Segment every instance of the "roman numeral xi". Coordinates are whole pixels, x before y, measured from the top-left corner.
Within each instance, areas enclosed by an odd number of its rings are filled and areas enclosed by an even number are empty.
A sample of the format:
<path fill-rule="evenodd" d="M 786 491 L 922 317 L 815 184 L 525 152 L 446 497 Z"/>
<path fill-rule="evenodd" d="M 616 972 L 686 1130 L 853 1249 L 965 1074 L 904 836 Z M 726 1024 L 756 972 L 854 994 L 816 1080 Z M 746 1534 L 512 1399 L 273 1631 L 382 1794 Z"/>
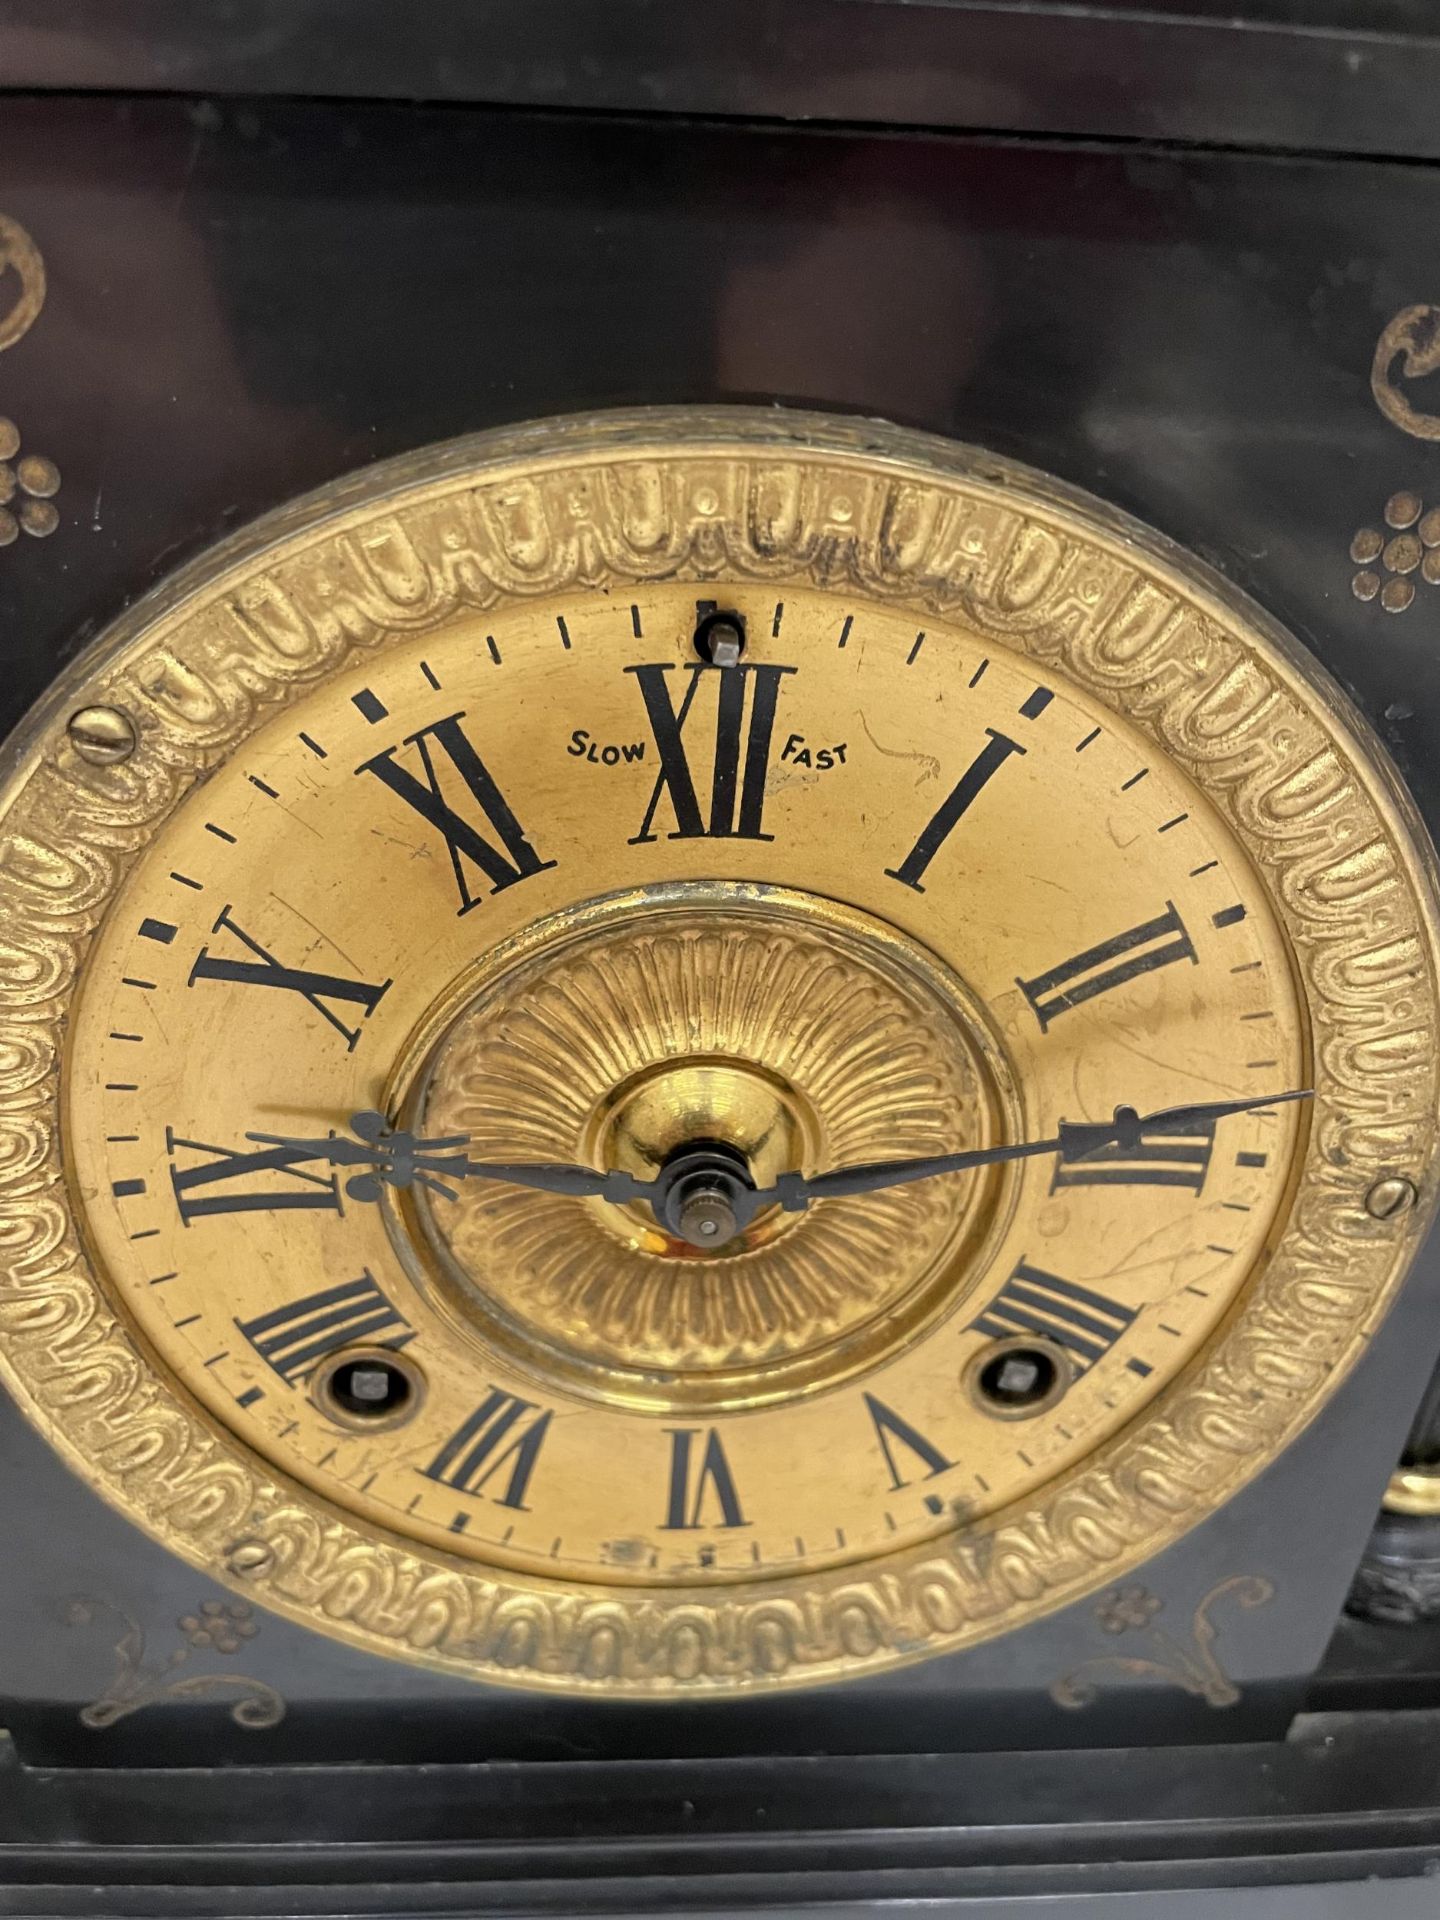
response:
<path fill-rule="evenodd" d="M 450 861 L 462 916 L 480 904 L 486 893 L 473 890 L 478 876 L 491 895 L 556 865 L 539 857 L 490 772 L 461 725 L 466 715 L 459 711 L 405 738 L 401 746 L 413 750 L 420 772 L 400 761 L 401 747 L 392 746 L 360 765 L 355 772 L 374 776 L 442 836 Z"/>

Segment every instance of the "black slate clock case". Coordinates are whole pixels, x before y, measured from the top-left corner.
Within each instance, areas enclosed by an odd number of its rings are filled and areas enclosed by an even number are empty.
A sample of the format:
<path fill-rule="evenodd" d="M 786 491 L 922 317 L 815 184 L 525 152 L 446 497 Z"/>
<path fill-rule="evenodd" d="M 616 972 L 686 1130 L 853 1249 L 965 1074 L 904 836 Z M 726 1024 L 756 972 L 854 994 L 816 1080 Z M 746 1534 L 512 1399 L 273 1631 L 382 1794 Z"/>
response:
<path fill-rule="evenodd" d="M 47 267 L 44 311 L 0 364 L 0 410 L 60 472 L 57 532 L 0 550 L 6 729 L 117 610 L 229 529 L 342 472 L 435 439 L 546 414 L 656 401 L 773 401 L 889 419 L 992 447 L 1109 499 L 1204 557 L 1284 624 L 1344 686 L 1385 742 L 1431 829 L 1440 826 L 1440 586 L 1364 599 L 1351 546 L 1402 490 L 1440 507 L 1440 441 L 1397 422 L 1372 378 L 1380 337 L 1400 313 L 1440 297 L 1432 235 L 1440 204 L 1426 75 L 1438 56 L 1406 7 L 1253 8 L 1242 29 L 1216 8 L 898 7 L 483 9 L 451 25 L 257 0 L 235 22 L 206 7 L 0 6 L 0 210 L 33 237 Z M 1151 1669 L 1106 1679 L 1082 1709 L 1056 1703 L 1063 1675 L 1116 1648 L 1091 1600 L 969 1653 L 843 1688 L 654 1709 L 472 1686 L 364 1655 L 257 1612 L 140 1537 L 76 1480 L 9 1406 L 0 1411 L 0 1535 L 4 1540 L 0 1911 L 122 1911 L 140 1882 L 176 1910 L 320 1912 L 321 1880 L 353 1881 L 357 1911 L 413 1911 L 405 1884 L 438 1875 L 437 1910 L 605 1905 L 1074 1888 L 1087 1860 L 1109 1888 L 1420 1869 L 1438 1845 L 1426 1745 L 1440 1708 L 1437 1632 L 1347 1620 L 1343 1604 L 1439 1347 L 1440 1272 L 1432 1245 L 1366 1359 L 1310 1431 L 1243 1494 L 1145 1570 L 1166 1630 L 1126 1643 Z M 1423 422 L 1440 397 L 1393 358 L 1381 372 Z M 231 1713 L 252 1680 L 284 1701 L 268 1727 Z M 1236 1579 L 1274 1588 L 1266 1605 L 1233 1605 Z"/>

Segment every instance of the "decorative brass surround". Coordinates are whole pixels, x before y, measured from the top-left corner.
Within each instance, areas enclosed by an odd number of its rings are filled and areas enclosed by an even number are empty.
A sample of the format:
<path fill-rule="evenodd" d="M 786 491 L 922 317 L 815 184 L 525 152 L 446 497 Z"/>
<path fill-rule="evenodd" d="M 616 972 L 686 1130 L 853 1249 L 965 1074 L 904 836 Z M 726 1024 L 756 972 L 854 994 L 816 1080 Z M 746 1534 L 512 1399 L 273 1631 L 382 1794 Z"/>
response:
<path fill-rule="evenodd" d="M 302 1622 L 370 1649 L 512 1684 L 648 1697 L 814 1683 L 966 1646 L 1123 1578 L 1246 1483 L 1318 1411 L 1358 1356 L 1395 1292 L 1434 1207 L 1436 918 L 1432 873 L 1414 817 L 1354 714 L 1257 609 L 1135 523 L 1030 472 L 973 450 L 875 425 L 777 413 L 655 410 L 476 437 L 366 470 L 232 538 L 124 614 L 66 673 L 8 749 L 0 840 L 0 1365 L 22 1407 L 79 1473 L 171 1550 Z M 453 616 L 561 591 L 673 578 L 837 585 L 918 617 L 953 615 L 1110 703 L 1203 786 L 1264 877 L 1288 931 L 1316 1039 L 1313 1133 L 1284 1234 L 1235 1315 L 1163 1396 L 1080 1466 L 1006 1512 L 872 1564 L 728 1587 L 607 1587 L 489 1569 L 354 1521 L 271 1470 L 156 1369 L 89 1258 L 61 1156 L 61 1048 L 78 977 L 107 908 L 161 822 L 259 725 L 342 665 Z M 112 704 L 135 716 L 142 748 L 121 766 L 88 765 L 66 741 L 65 718 L 84 703 Z M 1371 1181 L 1400 1168 L 1422 1184 L 1421 1204 L 1398 1221 L 1371 1220 L 1360 1201 Z"/>

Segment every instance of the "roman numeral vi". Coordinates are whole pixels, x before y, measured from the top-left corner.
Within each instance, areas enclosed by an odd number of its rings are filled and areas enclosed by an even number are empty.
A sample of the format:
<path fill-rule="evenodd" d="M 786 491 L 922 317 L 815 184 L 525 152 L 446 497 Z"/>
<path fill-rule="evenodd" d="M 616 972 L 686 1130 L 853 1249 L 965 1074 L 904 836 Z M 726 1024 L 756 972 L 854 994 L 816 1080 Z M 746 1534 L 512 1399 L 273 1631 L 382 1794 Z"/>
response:
<path fill-rule="evenodd" d="M 694 1446 L 703 1437 L 700 1429 L 670 1429 L 671 1457 L 666 1519 L 661 1523 L 664 1530 L 698 1530 L 715 1522 L 706 1519 L 706 1505 L 719 1510 L 719 1524 L 727 1529 L 747 1526 L 731 1470 L 718 1432 L 714 1428 L 704 1430 L 702 1447 Z"/>

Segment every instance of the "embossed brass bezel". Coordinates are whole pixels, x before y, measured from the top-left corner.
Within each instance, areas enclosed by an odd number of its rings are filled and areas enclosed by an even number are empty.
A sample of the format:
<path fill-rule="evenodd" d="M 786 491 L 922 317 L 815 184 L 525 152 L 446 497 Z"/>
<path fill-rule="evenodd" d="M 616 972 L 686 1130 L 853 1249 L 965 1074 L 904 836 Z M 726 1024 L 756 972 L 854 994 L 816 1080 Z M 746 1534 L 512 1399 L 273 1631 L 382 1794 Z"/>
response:
<path fill-rule="evenodd" d="M 1314 1416 L 1358 1357 L 1398 1286 L 1435 1206 L 1437 910 L 1431 855 L 1403 792 L 1342 696 L 1256 607 L 1139 525 L 1022 467 L 923 435 L 816 416 L 665 409 L 549 422 L 429 449 L 339 482 L 227 541 L 127 612 L 65 673 L 6 750 L 0 825 L 0 1080 L 7 1148 L 0 1160 L 0 1369 L 23 1408 L 83 1478 L 172 1551 L 300 1622 L 368 1649 L 507 1684 L 652 1698 L 817 1683 L 961 1648 L 1116 1582 L 1244 1486 Z M 731 1587 L 611 1588 L 493 1571 L 358 1523 L 273 1473 L 156 1369 L 91 1266 L 62 1165 L 59 1119 L 64 1028 L 78 973 L 109 903 L 160 821 L 263 721 L 363 650 L 437 625 L 455 609 L 668 577 L 835 586 L 923 615 L 951 615 L 1050 666 L 1120 711 L 1205 789 L 1264 877 L 1290 938 L 1318 1042 L 1314 1123 L 1286 1234 L 1210 1345 L 1151 1406 L 1082 1464 L 1012 1510 L 873 1564 Z M 66 717 L 85 703 L 120 706 L 135 717 L 141 748 L 123 767 L 88 765 L 66 740 Z M 1420 1184 L 1421 1203 L 1401 1218 L 1377 1222 L 1363 1210 L 1367 1186 L 1400 1165 Z M 283 637 L 240 615 L 285 576 L 294 618 Z M 293 589 L 324 569 L 330 594 L 307 609 Z"/>

